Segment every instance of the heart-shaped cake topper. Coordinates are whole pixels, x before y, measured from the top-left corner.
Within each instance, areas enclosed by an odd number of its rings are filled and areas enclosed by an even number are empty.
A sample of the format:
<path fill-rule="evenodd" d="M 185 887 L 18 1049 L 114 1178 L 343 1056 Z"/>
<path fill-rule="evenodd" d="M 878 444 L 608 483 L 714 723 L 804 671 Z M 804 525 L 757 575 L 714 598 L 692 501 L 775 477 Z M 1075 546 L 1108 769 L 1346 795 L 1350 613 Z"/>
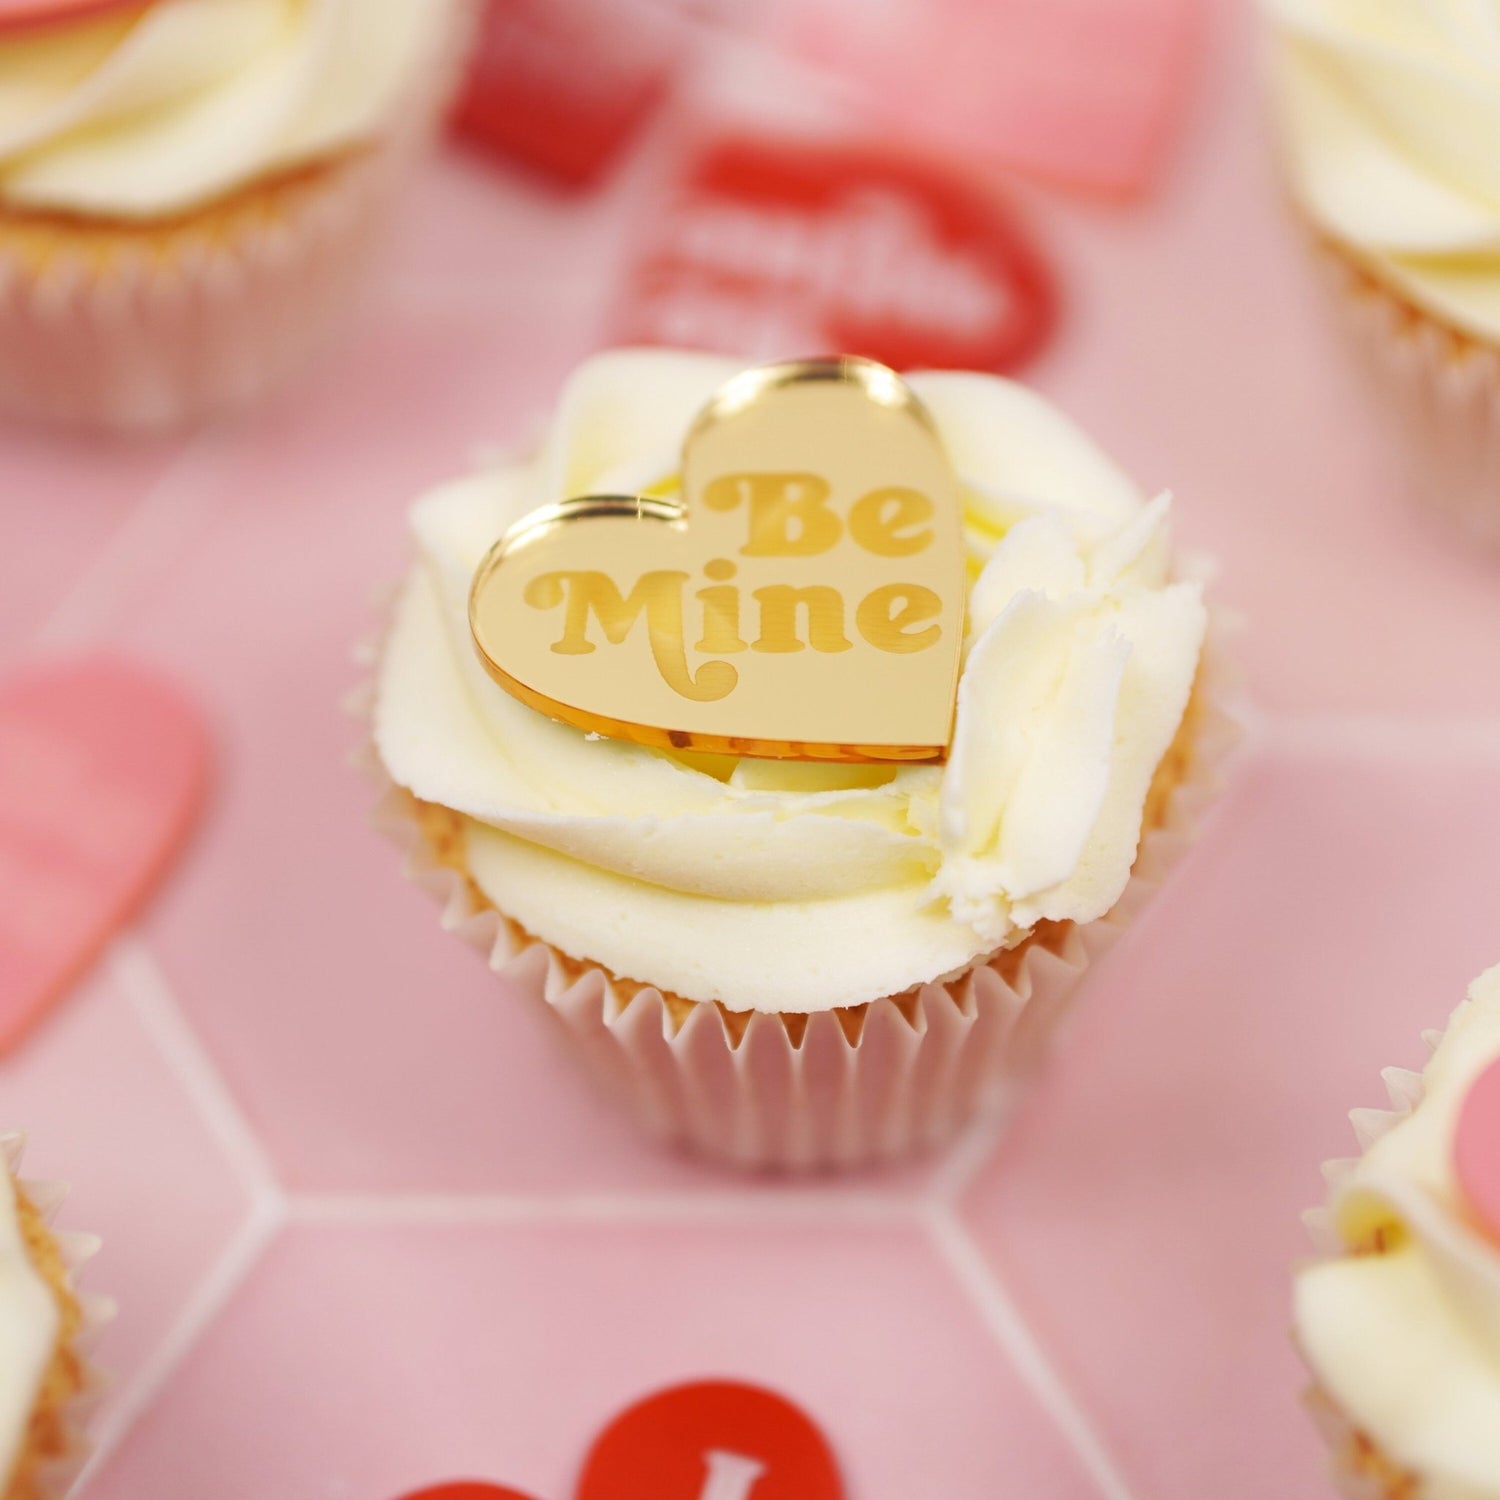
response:
<path fill-rule="evenodd" d="M 495 545 L 474 575 L 469 618 L 479 656 L 494 680 L 531 707 L 587 731 L 659 747 L 814 760 L 915 761 L 942 759 L 950 738 L 963 632 L 966 581 L 959 486 L 929 414 L 897 374 L 874 361 L 839 357 L 748 369 L 720 390 L 686 435 L 680 471 L 642 495 L 591 495 L 561 500 L 522 519 Z"/>
<path fill-rule="evenodd" d="M 1461 1189 L 1471 1209 L 1488 1235 L 1500 1243 L 1500 1059 L 1496 1059 L 1474 1081 L 1461 1108 L 1454 1140 L 1454 1165 Z"/>

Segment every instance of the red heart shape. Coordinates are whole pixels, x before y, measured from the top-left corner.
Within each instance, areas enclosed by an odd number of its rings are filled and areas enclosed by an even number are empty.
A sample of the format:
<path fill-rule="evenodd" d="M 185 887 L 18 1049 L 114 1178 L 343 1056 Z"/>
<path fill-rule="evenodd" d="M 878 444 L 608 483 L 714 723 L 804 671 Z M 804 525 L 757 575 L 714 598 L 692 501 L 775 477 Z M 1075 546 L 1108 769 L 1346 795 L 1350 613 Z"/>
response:
<path fill-rule="evenodd" d="M 586 1461 L 575 1500 L 843 1500 L 844 1489 L 829 1445 L 813 1421 L 786 1399 L 768 1390 L 732 1382 L 699 1382 L 663 1391 L 638 1403 L 615 1420 L 597 1440 Z"/>
<path fill-rule="evenodd" d="M 400 1500 L 534 1500 L 512 1489 L 478 1481 L 461 1481 L 443 1484 L 404 1496 Z"/>
<path fill-rule="evenodd" d="M 1500 1059 L 1496 1059 L 1473 1083 L 1459 1114 L 1454 1143 L 1454 1165 L 1462 1191 L 1485 1231 L 1500 1242 Z"/>
<path fill-rule="evenodd" d="M 1056 323 L 1057 297 L 1052 275 L 995 190 L 949 162 L 907 151 L 881 138 L 829 142 L 732 134 L 701 153 L 661 212 L 650 215 L 617 302 L 609 341 L 707 348 L 755 359 L 834 353 L 864 354 L 901 370 L 921 367 L 1011 370 L 1038 350 Z"/>
<path fill-rule="evenodd" d="M 207 778 L 208 742 L 196 708 L 159 679 L 122 661 L 96 657 L 32 668 L 0 685 L 0 1052 L 10 1045 L 54 1002 L 141 904 L 179 846 L 201 802 Z"/>
<path fill-rule="evenodd" d="M 475 143 L 577 185 L 592 181 L 620 154 L 665 99 L 694 32 L 689 16 L 673 6 L 615 0 L 486 0 L 469 60 L 467 77 L 451 117 L 454 129 Z"/>

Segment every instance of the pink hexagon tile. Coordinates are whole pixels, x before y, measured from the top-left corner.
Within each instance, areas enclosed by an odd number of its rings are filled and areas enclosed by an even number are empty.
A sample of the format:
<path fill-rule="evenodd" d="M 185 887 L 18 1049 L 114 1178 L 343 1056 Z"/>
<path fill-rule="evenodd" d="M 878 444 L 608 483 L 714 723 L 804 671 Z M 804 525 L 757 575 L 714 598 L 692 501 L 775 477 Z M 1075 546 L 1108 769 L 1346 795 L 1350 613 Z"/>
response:
<path fill-rule="evenodd" d="M 526 171 L 508 171 L 492 158 L 458 147 L 439 160 L 413 188 L 410 203 L 385 258 L 385 283 L 447 298 L 457 295 L 492 306 L 532 305 L 564 323 L 603 312 L 612 288 L 608 273 L 627 221 L 637 209 L 640 169 L 635 168 L 596 194 L 565 193 Z M 643 163 L 648 178 L 659 170 L 650 161 Z"/>
<path fill-rule="evenodd" d="M 1379 1101 L 1378 1068 L 1418 1060 L 1418 1035 L 1500 950 L 1500 680 L 1490 662 L 1500 625 L 1496 567 L 1402 504 L 1396 453 L 1339 346 L 1265 148 L 1246 3 L 1217 8 L 1210 73 L 1177 170 L 1158 199 L 1131 214 L 1038 199 L 1036 223 L 1070 290 L 1071 325 L 1035 376 L 1146 484 L 1173 485 L 1186 538 L 1222 556 L 1221 599 L 1251 616 L 1240 646 L 1265 723 L 1222 811 L 1166 895 L 1090 984 L 1067 1047 L 1011 1139 L 988 1164 L 980 1131 L 950 1161 L 840 1184 L 767 1190 L 656 1153 L 599 1103 L 417 892 L 367 821 L 372 792 L 345 761 L 360 733 L 338 704 L 360 675 L 350 656 L 406 562 L 406 503 L 482 449 L 533 437 L 566 371 L 596 339 L 630 195 L 565 204 L 457 159 L 432 169 L 348 345 L 272 406 L 189 441 L 123 449 L 0 433 L 0 553 L 26 556 L 0 595 L 0 659 L 47 642 L 104 641 L 153 659 L 203 700 L 223 751 L 218 794 L 204 829 L 146 922 L 0 1073 L 0 1122 L 33 1126 L 32 1168 L 78 1184 L 64 1219 L 107 1236 L 88 1283 L 124 1304 L 103 1351 L 120 1380 L 100 1430 L 108 1450 L 82 1499 L 389 1500 L 407 1486 L 474 1470 L 564 1500 L 588 1436 L 653 1385 L 704 1372 L 770 1381 L 820 1417 L 847 1464 L 851 1500 L 1025 1496 L 1030 1500 L 1317 1500 L 1327 1494 L 1286 1334 L 1288 1277 L 1324 1158 L 1348 1151 L 1347 1109 Z"/>
<path fill-rule="evenodd" d="M 1218 1500 L 1318 1500 L 1327 1493 L 1311 1425 L 1298 1406 L 1303 1377 L 1289 1341 L 1289 1266 L 1311 1250 L 1298 1217 L 1322 1199 L 1321 1161 L 1354 1153 L 1348 1110 L 1385 1102 L 1378 1072 L 1387 1065 L 1421 1066 L 1421 1031 L 1440 1024 L 1473 975 L 1500 956 L 1500 765 L 1400 766 L 1270 758 L 1248 767 L 1211 830 L 1158 906 L 1112 955 L 1089 995 L 1064 1059 L 966 1201 L 967 1218 L 995 1268 L 1027 1309 L 1037 1334 L 1116 1454 L 1133 1493 L 1180 1500 L 1211 1494 Z"/>
<path fill-rule="evenodd" d="M 1095 1485 L 965 1302 L 920 1227 L 756 1222 L 753 1216 L 723 1223 L 295 1228 L 275 1248 L 90 1491 L 91 1500 L 128 1500 L 159 1494 L 323 1500 L 325 1496 L 389 1498 L 438 1479 L 482 1475 L 552 1500 L 566 1500 L 589 1440 L 625 1406 L 661 1386 L 724 1373 L 783 1391 L 821 1423 L 836 1449 L 854 1500 L 987 1500 L 1010 1493 L 1046 1500 L 1095 1500 Z"/>
<path fill-rule="evenodd" d="M 103 440 L 81 442 L 43 431 L 0 426 L 0 558 L 7 558 L 0 598 L 0 664 L 17 658 L 39 630 L 68 629 L 69 620 L 59 615 L 72 588 L 83 585 L 89 572 L 171 468 L 181 446 L 176 442 L 137 443 Z"/>

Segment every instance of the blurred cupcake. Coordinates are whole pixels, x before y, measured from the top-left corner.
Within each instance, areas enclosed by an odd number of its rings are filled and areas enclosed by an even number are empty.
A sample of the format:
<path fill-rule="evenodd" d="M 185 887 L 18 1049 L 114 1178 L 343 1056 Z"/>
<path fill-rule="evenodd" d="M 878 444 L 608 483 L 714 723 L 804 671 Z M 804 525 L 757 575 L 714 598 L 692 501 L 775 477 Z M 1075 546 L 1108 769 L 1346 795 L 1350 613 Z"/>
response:
<path fill-rule="evenodd" d="M 1500 540 L 1500 27 L 1493 4 L 1462 0 L 1392 0 L 1361 4 L 1335 0 L 1265 0 L 1273 24 L 1272 87 L 1292 193 L 1317 236 L 1361 342 L 1417 433 L 1421 467 L 1414 478 L 1420 498 L 1455 515 L 1477 533 Z"/>
<path fill-rule="evenodd" d="M 28 20 L 0 28 L 0 412 L 119 428 L 175 425 L 250 401 L 301 365 L 330 336 L 401 169 L 432 128 L 458 55 L 465 0 L 175 0 L 90 6 L 79 18 L 49 18 L 48 13 L 78 9 L 36 0 Z"/>
<path fill-rule="evenodd" d="M 1332 1445 L 1336 1472 L 1346 1493 L 1357 1500 L 1500 1500 L 1500 971 L 1498 966 L 1476 980 L 1421 1076 L 1392 1068 L 1385 1075 L 1395 1110 L 1359 1110 L 1354 1117 L 1366 1150 L 1360 1160 L 1330 1164 L 1331 1205 L 1309 1220 L 1325 1257 L 1300 1271 L 1295 1285 L 1295 1337 L 1314 1376 L 1313 1408 Z"/>
<path fill-rule="evenodd" d="M 959 479 L 968 560 L 967 643 L 947 764 L 844 764 L 676 752 L 585 733 L 527 706 L 491 680 L 476 653 L 466 606 L 476 569 L 495 540 L 540 504 L 585 493 L 673 494 L 685 435 L 739 367 L 712 356 L 633 350 L 595 358 L 575 376 L 538 458 L 454 483 L 421 500 L 412 515 L 418 553 L 380 662 L 375 709 L 375 751 L 395 790 L 385 806 L 415 844 L 415 873 L 448 901 L 447 921 L 490 949 L 494 966 L 563 1021 L 586 1060 L 659 1135 L 747 1165 L 830 1166 L 898 1156 L 949 1137 L 986 1097 L 1025 1077 L 1079 978 L 1182 846 L 1227 737 L 1203 654 L 1208 619 L 1198 583 L 1173 570 L 1167 495 L 1148 502 L 1078 431 L 1023 387 L 984 374 L 924 373 L 907 382 Z"/>
<path fill-rule="evenodd" d="M 75 1424 L 92 1382 L 79 1346 L 102 1311 L 102 1304 L 85 1304 L 73 1290 L 70 1272 L 98 1246 L 91 1236 L 55 1233 L 47 1227 L 45 1210 L 55 1209 L 62 1195 L 53 1187 L 18 1182 L 13 1174 L 19 1161 L 22 1137 L 0 1134 L 0 1496 L 5 1500 L 49 1500 L 64 1493 L 84 1453 Z"/>

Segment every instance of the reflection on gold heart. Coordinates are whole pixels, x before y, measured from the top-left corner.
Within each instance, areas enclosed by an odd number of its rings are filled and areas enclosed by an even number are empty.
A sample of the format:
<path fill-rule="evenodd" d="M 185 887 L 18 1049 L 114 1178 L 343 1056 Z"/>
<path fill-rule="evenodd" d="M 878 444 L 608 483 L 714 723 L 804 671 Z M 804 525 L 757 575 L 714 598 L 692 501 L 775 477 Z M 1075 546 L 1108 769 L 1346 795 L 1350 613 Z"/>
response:
<path fill-rule="evenodd" d="M 940 760 L 950 737 L 964 623 L 965 581 L 959 488 L 928 413 L 896 373 L 872 361 L 844 357 L 752 368 L 726 384 L 698 418 L 685 439 L 679 499 L 605 494 L 568 499 L 527 515 L 498 542 L 477 570 L 470 598 L 470 625 L 481 660 L 495 680 L 531 707 L 585 730 L 653 746 L 820 761 Z"/>

